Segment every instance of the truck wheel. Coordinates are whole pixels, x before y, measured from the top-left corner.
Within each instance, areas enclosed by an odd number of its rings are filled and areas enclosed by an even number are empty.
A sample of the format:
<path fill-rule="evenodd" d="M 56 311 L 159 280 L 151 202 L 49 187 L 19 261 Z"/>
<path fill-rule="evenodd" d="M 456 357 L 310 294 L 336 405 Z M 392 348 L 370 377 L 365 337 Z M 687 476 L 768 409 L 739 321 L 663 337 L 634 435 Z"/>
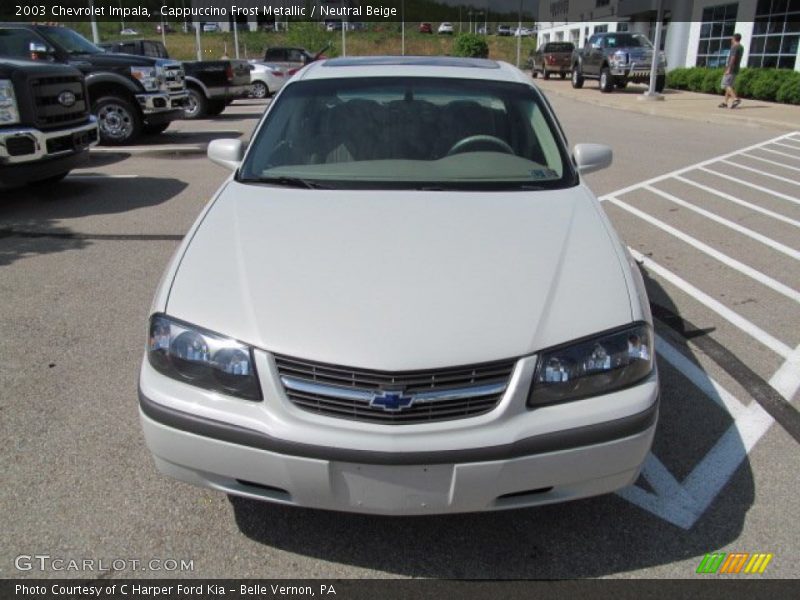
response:
<path fill-rule="evenodd" d="M 560 73 L 560 77 L 563 81 L 566 77 L 566 73 L 565 72 L 562 72 Z"/>
<path fill-rule="evenodd" d="M 142 121 L 138 109 L 125 99 L 115 96 L 105 96 L 97 100 L 92 107 L 92 113 L 97 117 L 100 137 L 100 143 L 107 145 L 123 145 L 131 142 L 140 135 L 142 128 Z"/>
<path fill-rule="evenodd" d="M 655 89 L 656 92 L 661 93 L 665 88 L 666 79 L 665 75 L 657 75 Z"/>
<path fill-rule="evenodd" d="M 580 69 L 580 66 L 577 64 L 573 66 L 571 79 L 571 83 L 573 88 L 578 89 L 582 88 L 584 83 L 584 78 Z"/>
<path fill-rule="evenodd" d="M 206 116 L 216 116 L 220 114 L 224 111 L 228 104 L 223 100 L 212 100 L 207 102 Z"/>
<path fill-rule="evenodd" d="M 545 80 L 549 80 L 550 78 L 550 74 L 547 70 L 547 69 L 543 67 L 542 74 L 543 79 Z"/>
<path fill-rule="evenodd" d="M 255 98 L 260 99 L 264 99 L 270 96 L 269 90 L 266 84 L 260 81 L 252 82 L 251 89 L 251 95 Z"/>
<path fill-rule="evenodd" d="M 609 93 L 613 91 L 614 87 L 614 83 L 613 78 L 608 67 L 603 67 L 600 74 L 599 85 L 601 92 L 605 93 Z"/>
<path fill-rule="evenodd" d="M 532 72 L 531 72 L 533 80 L 534 78 L 535 80 L 538 76 L 538 72 L 536 69 L 535 64 L 532 68 Z"/>
<path fill-rule="evenodd" d="M 167 123 L 153 124 L 145 124 L 143 127 L 143 133 L 150 135 L 154 135 L 159 134 L 166 130 L 170 123 L 166 122 Z"/>
<path fill-rule="evenodd" d="M 202 118 L 206 115 L 208 102 L 202 91 L 192 87 L 187 88 L 188 96 L 186 104 L 184 108 L 184 118 L 190 120 Z"/>
<path fill-rule="evenodd" d="M 628 81 L 625 79 L 617 79 L 614 84 L 617 89 L 624 89 L 628 86 Z"/>

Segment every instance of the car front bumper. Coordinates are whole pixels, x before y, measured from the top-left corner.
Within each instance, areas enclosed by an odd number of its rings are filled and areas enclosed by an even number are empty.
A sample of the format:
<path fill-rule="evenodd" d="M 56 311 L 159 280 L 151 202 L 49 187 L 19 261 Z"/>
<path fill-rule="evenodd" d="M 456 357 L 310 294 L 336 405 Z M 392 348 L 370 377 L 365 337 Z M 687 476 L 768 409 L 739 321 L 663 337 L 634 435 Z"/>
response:
<path fill-rule="evenodd" d="M 11 127 L 0 130 L 0 183 L 7 185 L 18 185 L 58 175 L 81 165 L 87 160 L 89 148 L 98 143 L 98 129 L 95 117 L 90 116 L 86 123 L 63 129 L 44 132 L 34 128 L 22 127 Z"/>
<path fill-rule="evenodd" d="M 604 396 L 531 410 L 523 407 L 536 358 L 521 359 L 504 398 L 493 412 L 469 419 L 401 426 L 374 425 L 318 416 L 297 409 L 261 374 L 264 402 L 256 403 L 230 399 L 177 382 L 157 373 L 145 361 L 140 379 L 140 417 L 145 439 L 160 472 L 177 479 L 240 496 L 312 508 L 387 515 L 413 515 L 485 511 L 553 503 L 613 492 L 634 482 L 652 444 L 658 413 L 658 382 L 656 373 L 639 385 Z M 238 415 L 225 414 L 228 401 L 247 408 Z M 269 372 L 265 358 L 262 362 L 260 373 Z"/>
<path fill-rule="evenodd" d="M 162 113 L 175 112 L 180 115 L 188 99 L 188 94 L 185 90 L 181 92 L 164 92 L 144 93 L 135 95 L 142 111 L 146 118 Z"/>

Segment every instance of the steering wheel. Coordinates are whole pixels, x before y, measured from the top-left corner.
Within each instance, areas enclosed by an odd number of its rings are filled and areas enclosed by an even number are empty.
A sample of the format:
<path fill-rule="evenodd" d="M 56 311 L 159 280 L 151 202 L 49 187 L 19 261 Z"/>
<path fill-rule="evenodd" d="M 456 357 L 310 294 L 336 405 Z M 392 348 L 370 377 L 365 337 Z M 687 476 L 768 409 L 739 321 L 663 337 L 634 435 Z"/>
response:
<path fill-rule="evenodd" d="M 516 154 L 508 143 L 497 137 L 483 134 L 479 134 L 466 137 L 455 143 L 449 150 L 445 156 L 448 156 L 467 151 L 466 148 L 472 145 L 488 143 L 494 145 L 504 152 L 510 154 Z"/>

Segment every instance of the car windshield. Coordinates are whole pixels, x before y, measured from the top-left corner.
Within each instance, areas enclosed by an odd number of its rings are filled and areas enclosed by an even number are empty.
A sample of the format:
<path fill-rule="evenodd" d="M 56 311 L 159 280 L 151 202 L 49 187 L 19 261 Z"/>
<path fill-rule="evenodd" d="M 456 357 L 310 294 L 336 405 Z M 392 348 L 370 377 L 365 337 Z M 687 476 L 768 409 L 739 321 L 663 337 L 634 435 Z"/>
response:
<path fill-rule="evenodd" d="M 619 33 L 621 34 L 610 35 L 605 37 L 606 47 L 611 48 L 638 47 L 651 48 L 652 45 L 647 37 L 642 34 L 636 33 Z"/>
<path fill-rule="evenodd" d="M 315 187 L 388 189 L 549 189 L 574 185 L 577 180 L 557 131 L 538 94 L 527 84 L 479 80 L 412 77 L 323 79 L 294 82 L 285 88 L 256 135 L 239 173 L 239 181 Z"/>
<path fill-rule="evenodd" d="M 41 30 L 44 35 L 54 43 L 60 46 L 67 52 L 71 54 L 93 54 L 104 53 L 105 51 L 92 43 L 76 32 L 70 29 L 61 27 L 44 27 Z"/>

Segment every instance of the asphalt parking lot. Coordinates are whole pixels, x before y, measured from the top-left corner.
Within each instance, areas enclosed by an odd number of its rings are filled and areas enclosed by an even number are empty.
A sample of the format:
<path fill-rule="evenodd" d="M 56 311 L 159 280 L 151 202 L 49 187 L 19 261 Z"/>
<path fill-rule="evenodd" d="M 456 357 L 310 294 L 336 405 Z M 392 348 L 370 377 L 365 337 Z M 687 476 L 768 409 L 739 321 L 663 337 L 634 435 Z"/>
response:
<path fill-rule="evenodd" d="M 489 578 L 692 577 L 705 552 L 767 552 L 775 555 L 762 577 L 796 577 L 800 532 L 797 474 L 800 428 L 795 408 L 800 372 L 800 131 L 732 127 L 626 112 L 554 95 L 550 98 L 571 142 L 609 143 L 616 154 L 612 168 L 587 177 L 623 239 L 642 263 L 655 316 L 662 383 L 661 417 L 654 447 L 638 483 L 619 494 L 540 508 L 442 517 L 386 518 L 322 512 L 257 503 L 167 480 L 156 472 L 139 430 L 136 385 L 150 301 L 165 265 L 203 206 L 229 173 L 205 159 L 204 144 L 217 137 L 248 137 L 266 103 L 240 100 L 215 119 L 181 123 L 136 147 L 93 150 L 91 163 L 55 187 L 0 191 L 0 431 L 6 443 L 0 458 L 5 479 L 0 494 L 5 542 L 0 553 L 0 576 L 393 577 Z M 191 559 L 194 568 L 187 572 L 127 570 L 102 574 L 15 570 L 14 558 L 24 553 L 69 558 Z"/>

